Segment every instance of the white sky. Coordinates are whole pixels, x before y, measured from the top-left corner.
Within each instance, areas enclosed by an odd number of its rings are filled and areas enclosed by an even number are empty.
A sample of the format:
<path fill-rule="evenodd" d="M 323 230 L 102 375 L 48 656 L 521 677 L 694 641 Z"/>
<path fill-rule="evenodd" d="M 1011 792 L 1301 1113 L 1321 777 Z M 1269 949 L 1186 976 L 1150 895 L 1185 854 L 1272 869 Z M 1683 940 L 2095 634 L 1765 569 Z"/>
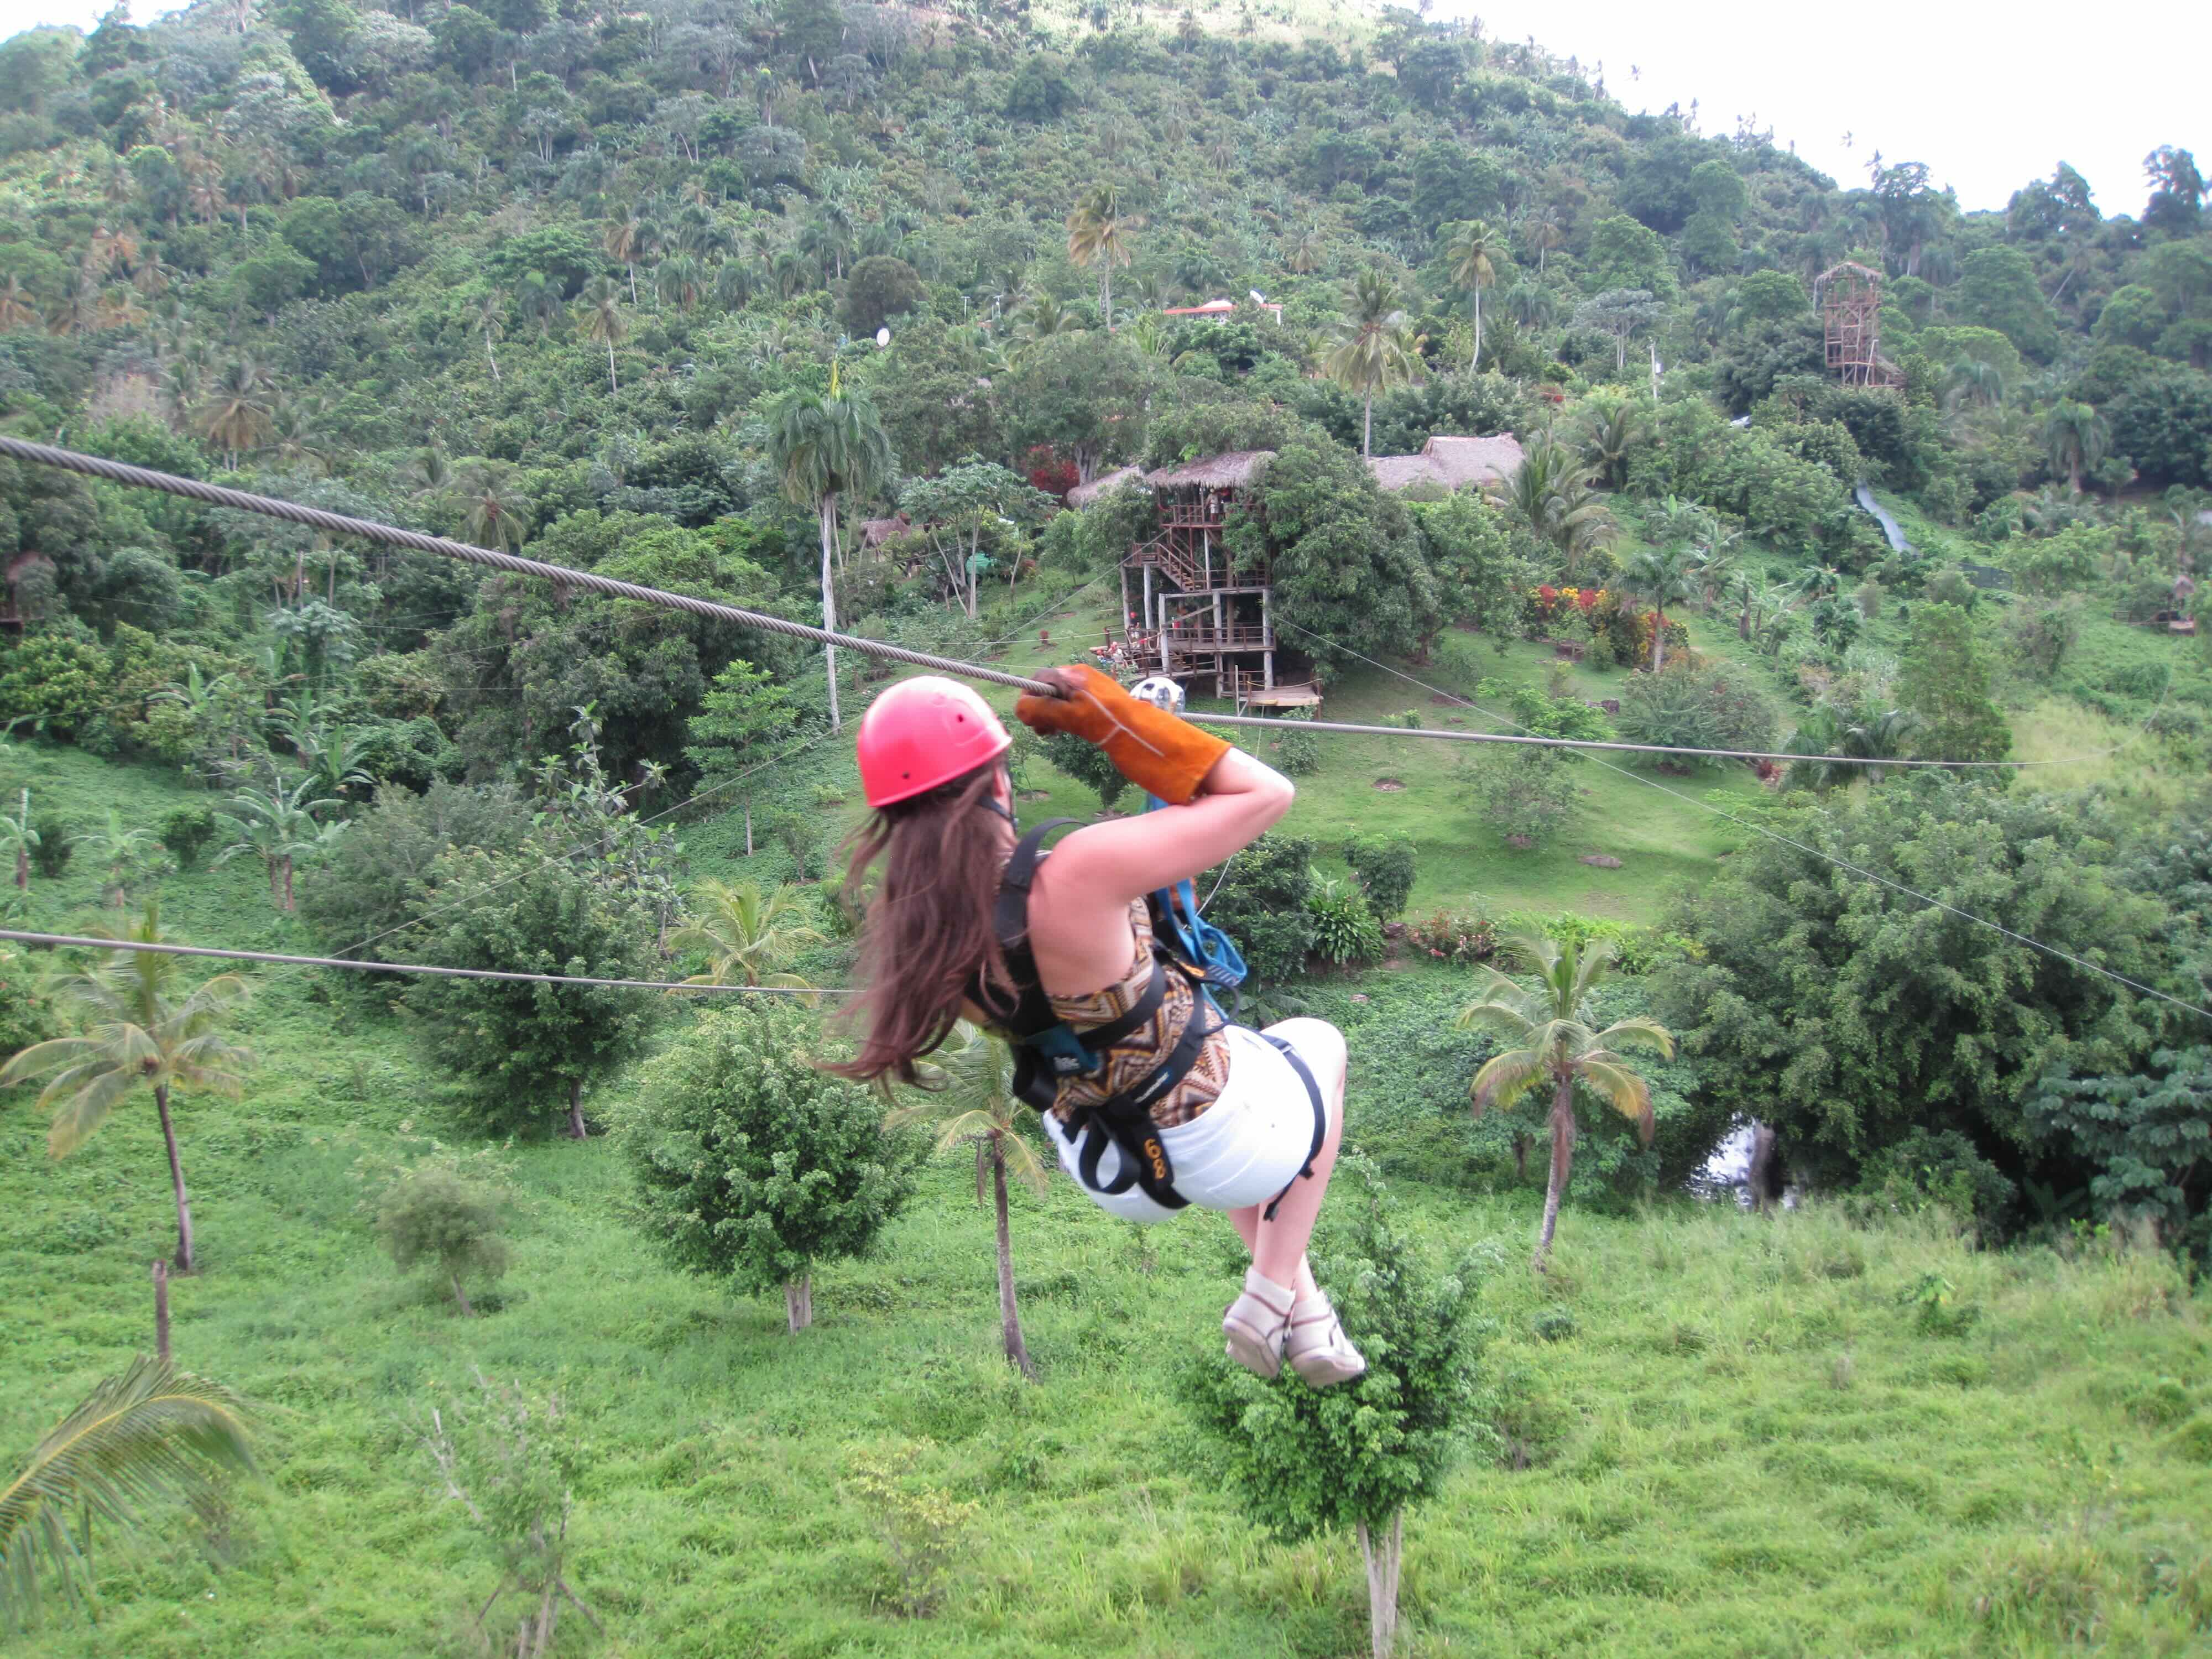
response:
<path fill-rule="evenodd" d="M 1887 161 L 1925 161 L 1968 210 L 2003 208 L 2013 190 L 2065 159 L 2087 178 L 2103 212 L 2139 212 L 2146 195 L 2140 161 L 2161 143 L 2191 148 L 2212 172 L 2212 6 L 2197 0 L 2168 0 L 2131 27 L 2050 0 L 1923 0 L 1909 9 L 1770 0 L 1699 0 L 1667 9 L 1645 0 L 1439 0 L 1437 15 L 1480 15 L 1486 36 L 1513 41 L 1532 33 L 1553 52 L 1603 64 L 1607 90 L 1632 111 L 1698 100 L 1702 131 L 1720 136 L 1747 115 L 1846 187 L 1860 185 L 1877 147 Z M 0 38 L 41 22 L 92 27 L 110 0 L 0 0 Z M 141 23 L 168 8 L 159 0 L 136 0 L 132 15 Z M 1863 36 L 1849 34 L 1851 18 L 1864 19 Z"/>

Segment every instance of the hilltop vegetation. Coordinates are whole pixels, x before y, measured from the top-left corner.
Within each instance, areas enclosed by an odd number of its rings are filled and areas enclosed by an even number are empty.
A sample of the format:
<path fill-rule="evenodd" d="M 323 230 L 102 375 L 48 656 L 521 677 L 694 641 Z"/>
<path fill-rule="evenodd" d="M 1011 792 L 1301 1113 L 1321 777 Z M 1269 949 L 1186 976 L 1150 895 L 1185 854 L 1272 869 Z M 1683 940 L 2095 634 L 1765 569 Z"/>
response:
<path fill-rule="evenodd" d="M 1465 1273 L 1486 1316 L 1455 1472 L 1411 1523 L 1407 1644 L 1565 1651 L 2187 1652 L 2211 1621 L 2206 1346 L 2194 1274 L 2212 1250 L 2212 635 L 2198 568 L 2212 542 L 2212 217 L 2191 154 L 2156 150 L 2139 213 L 2106 213 L 2063 163 L 1996 214 L 1965 214 L 1910 161 L 1831 181 L 1755 131 L 1706 135 L 1695 110 L 1632 114 L 1580 64 L 1413 13 L 551 0 L 202 0 L 150 25 L 27 32 L 0 45 L 0 424 L 9 432 L 1010 669 L 1072 659 L 1117 628 L 1117 564 L 1152 522 L 1140 489 L 1064 511 L 1068 491 L 1119 468 L 1272 451 L 1220 545 L 1272 570 L 1285 672 L 1393 738 L 1236 732 L 1301 784 L 1293 816 L 1202 885 L 1253 961 L 1259 1013 L 1322 1012 L 1350 1036 L 1355 1139 L 1397 1195 L 1411 1261 Z M 106 1622 L 49 1626 L 21 1651 L 457 1652 L 534 1638 L 671 1652 L 1342 1650 L 1362 1618 L 1345 1541 L 1273 1542 L 1232 1509 L 1175 1369 L 1218 1306 L 1225 1233 L 1118 1231 L 1062 1182 L 1012 1201 L 1016 1276 L 1038 1389 L 1001 1364 L 971 1179 L 805 1063 L 839 1041 L 811 1005 L 765 1020 L 717 998 L 253 970 L 217 1024 L 256 1058 L 234 1102 L 178 1079 L 173 1165 L 135 1079 L 45 1152 L 29 1089 L 1 1093 L 10 1201 L 0 1244 L 22 1361 L 0 1385 L 0 1457 L 29 1446 L 143 1340 L 142 1268 L 195 1215 L 198 1275 L 178 1279 L 178 1358 L 259 1401 L 269 1486 L 143 1558 L 100 1559 Z M 848 726 L 890 677 L 881 661 L 0 460 L 0 905 L 12 925 L 526 972 L 834 990 L 849 969 L 850 921 L 825 896 L 857 800 Z M 1539 1115 L 1467 1113 L 1492 1038 L 1455 1024 L 1526 928 L 1614 951 L 1596 1016 L 1663 1021 L 1649 1145 L 1589 1102 L 1551 1276 L 1519 1271 L 1544 1179 Z M 1757 1218 L 1680 1196 L 1723 1137 L 1755 1117 L 1818 1202 Z M 91 1018 L 51 955 L 0 945 L 0 1059 Z M 1486 492 L 1383 489 L 1363 458 L 1510 431 L 1525 459 Z M 1814 284 L 1842 263 L 1881 281 L 1880 386 L 1830 375 Z M 720 1184 L 667 1151 L 723 1101 L 823 1167 L 814 1193 L 770 1157 Z M 1127 805 L 1116 781 L 1022 738 L 1012 757 L 1026 814 Z M 1597 738 L 1800 759 L 1471 751 L 1414 729 Z M 461 1518 L 488 1480 L 531 1522 L 511 1538 Z M 690 1213 L 746 1203 L 740 1250 Z"/>

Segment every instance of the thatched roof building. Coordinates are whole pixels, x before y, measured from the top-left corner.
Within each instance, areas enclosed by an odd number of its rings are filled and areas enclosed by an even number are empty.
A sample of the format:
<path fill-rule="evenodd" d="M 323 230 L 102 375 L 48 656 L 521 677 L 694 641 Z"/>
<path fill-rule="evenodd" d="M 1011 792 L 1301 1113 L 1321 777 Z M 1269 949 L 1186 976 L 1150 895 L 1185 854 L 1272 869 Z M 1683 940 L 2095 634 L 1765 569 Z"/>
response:
<path fill-rule="evenodd" d="M 1435 483 L 1449 491 L 1482 487 L 1510 477 L 1521 465 L 1524 452 L 1513 434 L 1508 433 L 1488 437 L 1432 435 L 1417 455 L 1371 457 L 1367 463 L 1382 489 L 1395 493 L 1419 483 Z"/>
<path fill-rule="evenodd" d="M 1158 469 L 1146 475 L 1144 482 L 1155 489 L 1243 489 L 1251 488 L 1274 455 L 1274 451 L 1231 452 L 1194 460 L 1176 467 Z"/>
<path fill-rule="evenodd" d="M 1137 465 L 1130 465 L 1098 477 L 1087 483 L 1079 485 L 1068 491 L 1066 497 L 1067 506 L 1078 509 L 1088 508 L 1109 492 L 1126 486 L 1141 484 L 1144 477 L 1143 469 Z"/>
<path fill-rule="evenodd" d="M 872 550 L 904 533 L 913 526 L 910 516 L 901 511 L 891 518 L 865 520 L 860 521 L 860 529 L 863 548 Z"/>

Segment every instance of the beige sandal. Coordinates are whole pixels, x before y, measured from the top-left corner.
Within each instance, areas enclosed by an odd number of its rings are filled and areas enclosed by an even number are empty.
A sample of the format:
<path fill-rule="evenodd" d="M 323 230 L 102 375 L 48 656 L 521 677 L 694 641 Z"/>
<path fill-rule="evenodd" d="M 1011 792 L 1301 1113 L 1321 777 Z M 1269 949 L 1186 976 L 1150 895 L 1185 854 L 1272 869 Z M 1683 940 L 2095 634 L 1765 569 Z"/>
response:
<path fill-rule="evenodd" d="M 1311 1387 L 1318 1389 L 1358 1378 L 1367 1369 L 1366 1361 L 1346 1335 L 1335 1311 L 1325 1294 L 1317 1293 L 1314 1297 L 1298 1300 L 1292 1308 L 1285 1343 L 1285 1355 L 1295 1372 Z"/>
<path fill-rule="evenodd" d="M 1243 1293 L 1226 1310 L 1223 1322 L 1228 1357 L 1260 1376 L 1272 1380 L 1279 1371 L 1290 1316 L 1296 1298 L 1291 1290 L 1272 1282 L 1254 1268 L 1247 1270 Z"/>

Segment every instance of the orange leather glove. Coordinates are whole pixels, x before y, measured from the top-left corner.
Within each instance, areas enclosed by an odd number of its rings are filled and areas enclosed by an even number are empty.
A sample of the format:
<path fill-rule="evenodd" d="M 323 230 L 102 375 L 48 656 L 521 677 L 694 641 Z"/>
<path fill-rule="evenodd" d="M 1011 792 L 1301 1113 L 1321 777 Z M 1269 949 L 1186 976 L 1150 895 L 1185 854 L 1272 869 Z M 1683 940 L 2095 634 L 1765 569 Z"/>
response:
<path fill-rule="evenodd" d="M 1202 781 L 1231 744 L 1204 732 L 1181 718 L 1132 696 L 1114 679 L 1084 664 L 1045 671 L 1040 677 L 1066 690 L 1065 696 L 1024 696 L 1016 702 L 1016 717 L 1032 729 L 1046 735 L 1073 734 L 1103 748 L 1125 778 L 1165 802 L 1183 805 L 1194 797 Z"/>

